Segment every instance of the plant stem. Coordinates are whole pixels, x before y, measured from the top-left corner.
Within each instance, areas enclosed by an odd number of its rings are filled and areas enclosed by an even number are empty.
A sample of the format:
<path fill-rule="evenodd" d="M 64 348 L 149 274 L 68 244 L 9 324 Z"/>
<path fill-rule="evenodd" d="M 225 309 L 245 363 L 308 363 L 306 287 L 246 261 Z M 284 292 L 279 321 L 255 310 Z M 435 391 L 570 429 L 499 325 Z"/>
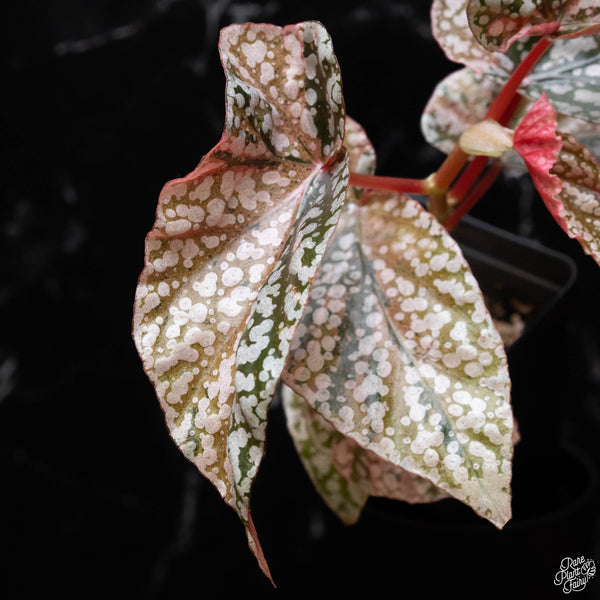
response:
<path fill-rule="evenodd" d="M 499 121 L 510 106 L 512 106 L 519 87 L 523 80 L 551 45 L 552 41 L 545 38 L 541 38 L 517 67 L 490 106 L 484 119 L 493 119 Z M 434 182 L 437 189 L 448 189 L 468 160 L 468 155 L 457 145 L 453 151 L 449 154 L 434 176 Z"/>
<path fill-rule="evenodd" d="M 490 158 L 486 156 L 476 156 L 466 167 L 454 185 L 448 193 L 448 202 L 450 206 L 457 206 L 466 195 L 482 173 Z"/>
<path fill-rule="evenodd" d="M 541 38 L 535 45 L 513 72 L 501 91 L 490 106 L 485 118 L 499 121 L 502 116 L 510 104 L 524 78 L 528 75 L 531 70 L 551 45 L 552 41 L 546 38 Z"/>
<path fill-rule="evenodd" d="M 356 187 L 378 190 L 391 191 L 402 193 L 412 193 L 424 195 L 427 194 L 425 180 L 417 179 L 367 175 L 350 172 L 349 184 Z"/>
<path fill-rule="evenodd" d="M 502 166 L 499 164 L 492 164 L 477 183 L 457 207 L 453 213 L 446 219 L 445 226 L 447 231 L 451 232 L 454 228 L 462 219 L 475 205 L 494 183 L 498 176 L 502 171 Z"/>

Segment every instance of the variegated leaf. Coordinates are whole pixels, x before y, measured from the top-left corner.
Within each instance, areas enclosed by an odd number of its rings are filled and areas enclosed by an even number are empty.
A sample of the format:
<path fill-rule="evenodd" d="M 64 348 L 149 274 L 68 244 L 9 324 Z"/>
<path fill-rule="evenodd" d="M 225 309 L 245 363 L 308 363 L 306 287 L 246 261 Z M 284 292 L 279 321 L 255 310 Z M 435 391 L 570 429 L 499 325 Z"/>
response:
<path fill-rule="evenodd" d="M 339 70 L 328 35 L 319 23 L 309 22 L 283 28 L 270 25 L 232 25 L 221 32 L 220 51 L 226 75 L 227 120 L 221 141 L 187 177 L 167 183 L 160 195 L 155 224 L 146 241 L 146 262 L 136 293 L 133 336 L 146 370 L 157 391 L 172 436 L 183 452 L 217 488 L 225 501 L 235 509 L 246 526 L 250 544 L 265 572 L 269 574 L 249 512 L 250 489 L 263 455 L 267 411 L 296 326 L 302 314 L 312 280 L 343 205 L 348 180 L 347 153 L 343 148 L 344 116 Z"/>
<path fill-rule="evenodd" d="M 469 504 L 474 510 L 500 527 L 510 518 L 510 481 L 513 419 L 509 401 L 509 379 L 504 349 L 476 282 L 458 247 L 440 224 L 413 199 L 389 194 L 370 194 L 365 207 L 347 204 L 315 281 L 309 305 L 294 338 L 283 380 L 341 433 L 380 458 L 432 482 L 444 492 Z"/>
<path fill-rule="evenodd" d="M 429 481 L 397 466 L 374 453 L 361 447 L 354 439 L 341 433 L 314 409 L 300 396 L 284 385 L 282 395 L 289 429 L 300 457 L 314 485 L 329 507 L 347 524 L 356 523 L 369 496 L 378 496 L 413 503 L 433 502 L 445 498 L 446 494 Z"/>
<path fill-rule="evenodd" d="M 566 231 L 569 235 L 579 241 L 586 253 L 590 254 L 596 262 L 600 264 L 600 164 L 587 148 L 579 144 L 573 136 L 560 132 L 562 139 L 562 147 L 559 153 L 558 158 L 552 169 L 552 173 L 559 177 L 562 183 L 561 191 L 557 197 L 561 204 L 559 208 L 559 223 L 563 223 Z"/>
<path fill-rule="evenodd" d="M 538 36 L 555 33 L 559 29 L 561 20 L 567 7 L 573 0 L 559 0 L 550 2 L 539 0 L 469 0 L 467 7 L 467 14 L 470 28 L 476 40 L 487 50 L 491 52 L 505 52 L 514 40 L 527 35 Z"/>
<path fill-rule="evenodd" d="M 594 0 L 575 1 L 571 0 L 558 0 L 551 2 L 543 0 L 470 0 L 467 9 L 469 24 L 474 36 L 485 49 L 491 52 L 505 52 L 514 41 L 525 36 L 535 36 L 550 35 L 557 38 L 570 38 L 597 33 L 600 16 L 600 8 Z"/>
<path fill-rule="evenodd" d="M 556 39 L 549 50 L 543 55 L 521 87 L 520 92 L 534 102 L 545 91 L 558 113 L 594 123 L 600 123 L 600 36 L 595 35 L 570 39 L 566 34 L 576 27 L 577 19 L 584 16 L 586 25 L 579 34 L 594 32 L 586 26 L 600 18 L 596 11 L 600 9 L 588 0 L 581 0 L 578 7 L 570 4 L 570 12 L 565 19 L 564 27 L 566 33 L 564 39 Z M 467 67 L 475 73 L 491 77 L 503 84 L 534 45 L 535 40 L 529 37 L 517 39 L 505 53 L 486 51 L 475 39 L 469 28 L 467 13 L 468 0 L 434 0 L 432 11 L 432 27 L 436 38 L 449 58 Z M 517 5 L 521 0 L 507 3 Z"/>
<path fill-rule="evenodd" d="M 495 60 L 494 54 L 482 47 L 475 39 L 470 29 L 467 14 L 468 0 L 433 0 L 431 12 L 431 22 L 433 35 L 444 52 L 450 60 L 467 66 L 473 71 L 480 74 L 486 71 Z"/>
<path fill-rule="evenodd" d="M 347 116 L 346 121 L 346 131 L 344 141 L 344 146 L 349 154 L 349 167 L 351 172 L 356 173 L 371 175 L 375 173 L 376 165 L 376 158 L 374 149 L 364 129 L 355 121 Z M 360 202 L 363 190 L 354 186 L 349 186 L 347 193 L 347 202 Z"/>
<path fill-rule="evenodd" d="M 286 386 L 282 386 L 282 397 L 288 429 L 302 463 L 314 486 L 330 509 L 345 523 L 350 524 L 357 521 L 368 498 L 368 492 L 362 484 L 366 474 L 357 471 L 361 464 L 353 465 L 356 469 L 353 473 L 341 475 L 333 458 L 345 444 L 346 437 L 339 432 L 301 397 Z"/>
<path fill-rule="evenodd" d="M 560 39 L 555 41 L 550 48 L 541 58 L 526 79 L 520 89 L 521 93 L 530 99 L 535 101 L 542 93 L 546 93 L 558 113 L 594 123 L 600 123 L 600 36 L 589 36 L 573 39 Z M 514 69 L 531 49 L 534 42 L 526 37 L 515 42 L 505 54 L 498 54 L 498 63 L 492 66 L 485 74 L 502 83 L 506 81 Z"/>
<path fill-rule="evenodd" d="M 340 433 L 322 417 L 303 399 L 283 385 L 283 399 L 289 430 L 304 466 L 315 486 L 330 508 L 346 523 L 352 523 L 357 520 L 365 502 L 370 495 L 376 495 L 413 502 L 423 502 L 436 500 L 445 496 L 433 484 L 386 461 L 367 450 L 362 449 L 356 442 Z M 375 172 L 375 151 L 363 128 L 353 120 L 347 117 L 344 145 L 349 154 L 350 171 L 369 175 Z M 362 190 L 349 185 L 347 192 L 347 202 L 361 203 Z M 336 245 L 334 233 L 331 244 Z"/>
<path fill-rule="evenodd" d="M 464 130 L 468 127 L 484 119 L 491 103 L 501 89 L 501 84 L 493 79 L 480 76 L 465 68 L 452 72 L 437 85 L 425 108 L 421 122 L 421 128 L 426 140 L 444 153 L 450 153 Z M 559 130 L 572 134 L 595 154 L 600 155 L 600 125 L 563 115 L 557 114 Z M 510 128 L 515 129 L 533 105 L 533 101 L 524 98 L 509 123 Z M 507 152 L 501 159 L 503 163 L 512 168 L 525 169 L 525 165 L 515 152 Z"/>
<path fill-rule="evenodd" d="M 579 144 L 573 136 L 566 133 L 557 134 L 557 120 L 552 106 L 545 96 L 541 96 L 525 117 L 514 133 L 514 149 L 523 157 L 537 190 L 552 215 L 566 233 L 580 242 L 585 251 L 600 264 L 600 164 L 586 147 Z"/>
<path fill-rule="evenodd" d="M 449 154 L 454 148 L 460 136 L 467 127 L 480 121 L 484 118 L 491 103 L 501 88 L 500 84 L 494 80 L 478 75 L 469 69 L 464 68 L 455 71 L 438 83 L 424 110 L 421 119 L 421 129 L 426 140 L 444 153 Z"/>

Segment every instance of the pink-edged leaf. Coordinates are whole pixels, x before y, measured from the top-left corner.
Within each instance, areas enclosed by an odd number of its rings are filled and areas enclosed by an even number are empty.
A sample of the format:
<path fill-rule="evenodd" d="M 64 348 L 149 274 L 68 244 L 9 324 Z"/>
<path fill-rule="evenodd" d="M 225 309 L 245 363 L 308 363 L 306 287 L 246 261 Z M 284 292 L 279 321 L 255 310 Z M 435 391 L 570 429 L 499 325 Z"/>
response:
<path fill-rule="evenodd" d="M 364 206 L 347 203 L 318 273 L 305 314 L 294 338 L 282 380 L 343 435 L 389 464 L 424 478 L 446 493 L 472 506 L 476 512 L 500 527 L 510 518 L 510 480 L 513 420 L 509 400 L 509 379 L 504 349 L 475 280 L 456 243 L 433 217 L 412 199 L 388 193 L 372 193 Z"/>
<path fill-rule="evenodd" d="M 561 213 L 562 203 L 558 198 L 561 188 L 561 182 L 558 176 L 551 172 L 562 145 L 562 139 L 556 135 L 557 121 L 556 112 L 546 96 L 542 95 L 531 108 L 515 131 L 513 141 L 515 151 L 523 158 L 535 186 L 547 207 L 557 221 L 566 232 L 568 228 L 565 220 Z"/>
<path fill-rule="evenodd" d="M 136 346 L 163 408 L 170 433 L 181 450 L 213 484 L 245 524 L 249 543 L 266 575 L 270 574 L 250 516 L 250 490 L 263 456 L 267 411 L 313 278 L 335 226 L 345 198 L 348 175 L 348 156 L 342 146 L 345 120 L 339 70 L 327 32 L 320 23 L 308 22 L 282 28 L 271 25 L 231 25 L 221 33 L 220 52 L 226 75 L 226 125 L 221 141 L 188 176 L 167 183 L 160 195 L 154 228 L 147 236 L 145 265 L 136 292 L 133 331 Z"/>
<path fill-rule="evenodd" d="M 566 230 L 569 235 L 579 241 L 585 252 L 591 255 L 596 262 L 600 264 L 600 163 L 585 146 L 581 145 L 572 135 L 560 132 L 563 143 L 556 162 L 552 169 L 552 173 L 559 177 L 562 183 L 561 190 L 556 199 L 563 205 L 560 209 L 560 216 L 566 226 Z"/>
<path fill-rule="evenodd" d="M 282 399 L 286 417 L 287 426 L 301 461 L 315 488 L 329 508 L 346 524 L 351 524 L 357 521 L 367 500 L 369 495 L 365 485 L 363 485 L 364 475 L 358 467 L 355 472 L 342 474 L 335 463 L 334 458 L 344 446 L 346 437 L 338 431 L 303 399 L 286 386 L 282 386 Z"/>

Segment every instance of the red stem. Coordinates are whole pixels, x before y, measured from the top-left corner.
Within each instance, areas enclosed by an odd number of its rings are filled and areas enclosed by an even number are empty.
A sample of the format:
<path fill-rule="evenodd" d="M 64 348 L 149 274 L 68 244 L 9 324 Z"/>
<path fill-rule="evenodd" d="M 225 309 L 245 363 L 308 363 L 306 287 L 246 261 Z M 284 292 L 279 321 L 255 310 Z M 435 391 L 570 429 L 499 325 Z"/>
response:
<path fill-rule="evenodd" d="M 552 41 L 546 38 L 541 38 L 512 73 L 509 79 L 493 102 L 488 111 L 485 118 L 499 121 L 511 103 L 521 83 L 542 56 L 551 45 Z"/>
<path fill-rule="evenodd" d="M 451 232 L 454 228 L 462 219 L 476 204 L 489 189 L 495 181 L 502 170 L 502 166 L 498 164 L 493 164 L 484 174 L 476 185 L 471 190 L 450 216 L 446 219 L 445 226 L 447 231 Z"/>
<path fill-rule="evenodd" d="M 376 190 L 393 191 L 401 193 L 412 193 L 425 195 L 427 193 L 424 180 L 416 179 L 389 177 L 368 175 L 350 172 L 349 184 L 356 187 L 372 189 Z"/>
<path fill-rule="evenodd" d="M 460 203 L 479 177 L 490 159 L 486 156 L 475 156 L 462 173 L 448 194 L 448 200 L 456 204 Z"/>

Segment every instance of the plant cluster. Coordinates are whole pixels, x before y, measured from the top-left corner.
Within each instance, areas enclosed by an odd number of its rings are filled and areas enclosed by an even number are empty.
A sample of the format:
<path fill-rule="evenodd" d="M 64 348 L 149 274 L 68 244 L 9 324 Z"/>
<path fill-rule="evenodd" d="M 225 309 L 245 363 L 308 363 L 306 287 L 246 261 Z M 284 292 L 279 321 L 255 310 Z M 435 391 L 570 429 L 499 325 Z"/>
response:
<path fill-rule="evenodd" d="M 325 501 L 345 523 L 356 522 L 369 496 L 382 496 L 417 503 L 452 497 L 462 501 L 500 528 L 511 518 L 511 464 L 515 437 L 506 353 L 478 285 L 451 232 L 506 168 L 527 170 L 548 209 L 563 229 L 600 263 L 600 166 L 593 155 L 600 124 L 600 6 L 591 0 L 434 0 L 431 13 L 433 33 L 449 58 L 464 66 L 439 83 L 424 111 L 421 127 L 427 140 L 448 155 L 437 171 L 425 179 L 375 177 L 375 151 L 361 126 L 346 115 L 339 68 L 328 33 L 318 21 L 281 27 L 265 24 L 231 25 L 221 32 L 220 51 L 226 76 L 226 121 L 222 138 L 189 175 L 166 184 L 160 195 L 154 227 L 147 236 L 145 265 L 137 287 L 133 327 L 136 346 L 159 398 L 173 439 L 239 516 L 246 527 L 249 543 L 266 575 L 270 575 L 251 516 L 249 495 L 264 453 L 268 409 L 280 381 L 289 430 L 306 470 Z"/>

